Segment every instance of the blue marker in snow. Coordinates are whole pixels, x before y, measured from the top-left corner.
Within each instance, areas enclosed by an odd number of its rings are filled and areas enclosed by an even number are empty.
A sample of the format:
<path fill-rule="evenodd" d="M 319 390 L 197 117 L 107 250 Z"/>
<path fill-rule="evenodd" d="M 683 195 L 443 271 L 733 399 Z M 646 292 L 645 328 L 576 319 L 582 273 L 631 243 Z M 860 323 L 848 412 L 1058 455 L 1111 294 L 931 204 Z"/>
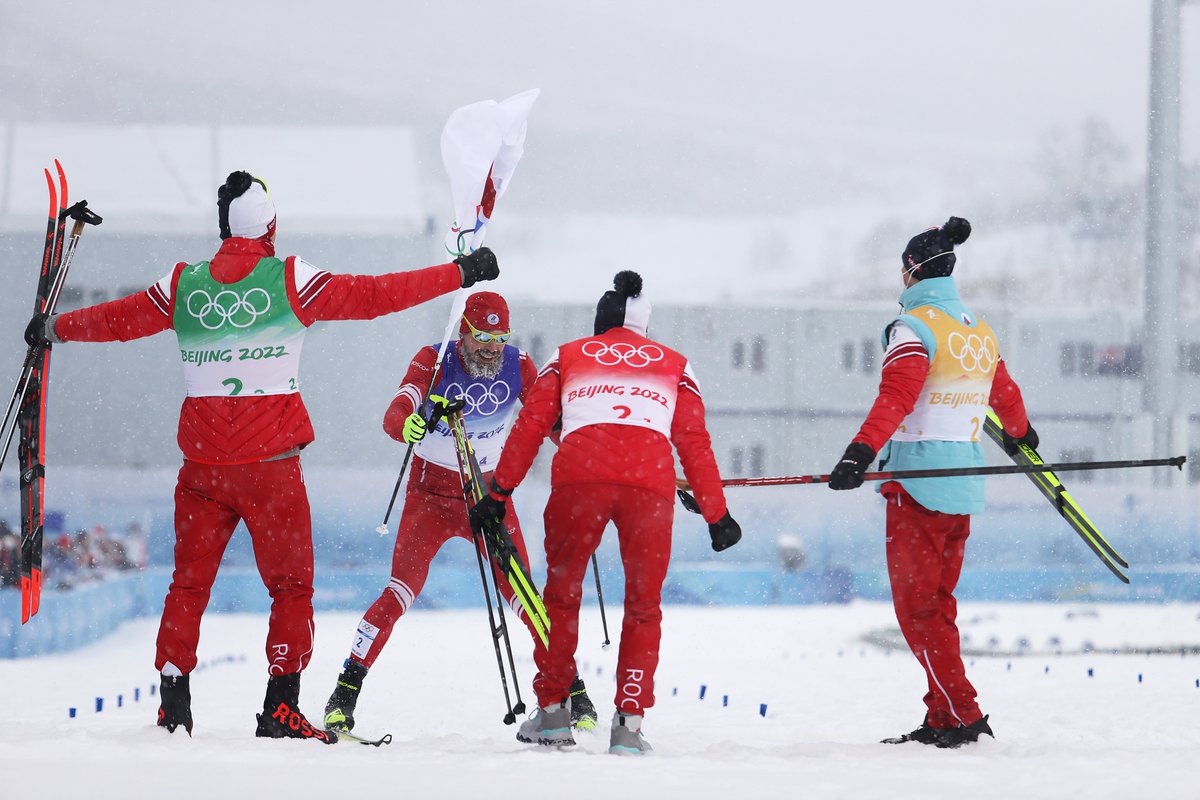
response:
<path fill-rule="evenodd" d="M 104 701 L 103 697 L 95 697 L 95 710 L 98 714 L 103 711 L 103 705 Z"/>
<path fill-rule="evenodd" d="M 765 703 L 760 704 L 759 713 L 761 717 L 765 718 L 767 711 L 767 704 Z M 1198 686 L 1200 686 L 1200 680 L 1197 681 Z"/>
<path fill-rule="evenodd" d="M 701 685 L 699 691 L 699 699 L 702 700 L 705 698 L 706 692 L 706 685 Z"/>

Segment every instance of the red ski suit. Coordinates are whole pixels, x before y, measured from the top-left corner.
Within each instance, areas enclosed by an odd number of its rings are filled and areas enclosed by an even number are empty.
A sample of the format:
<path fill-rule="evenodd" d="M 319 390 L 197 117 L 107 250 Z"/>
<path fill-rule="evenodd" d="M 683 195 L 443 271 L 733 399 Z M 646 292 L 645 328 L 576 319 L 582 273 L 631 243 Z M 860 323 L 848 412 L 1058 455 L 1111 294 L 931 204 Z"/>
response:
<path fill-rule="evenodd" d="M 310 511 L 297 452 L 315 439 L 313 428 L 299 393 L 278 395 L 223 397 L 185 397 L 180 415 L 178 442 L 185 458 L 175 492 L 175 567 L 158 634 L 156 668 L 161 671 L 168 662 L 185 674 L 195 669 L 200 623 L 224 551 L 238 522 L 245 521 L 251 537 L 258 569 L 272 599 L 266 650 L 270 674 L 291 674 L 304 669 L 311 655 L 313 635 L 313 560 Z M 408 308 L 458 288 L 462 279 L 455 264 L 377 276 L 333 275 L 290 257 L 286 261 L 286 293 L 293 312 L 305 327 L 322 320 L 369 319 Z M 57 317 L 54 333 L 63 341 L 126 341 L 152 335 L 174 327 L 175 288 L 185 263 L 145 291 Z M 274 256 L 274 244 L 264 239 L 226 239 L 209 265 L 213 279 L 229 285 L 247 277 L 262 257 Z"/>
<path fill-rule="evenodd" d="M 350 658 L 370 668 L 387 642 L 396 623 L 420 594 L 427 578 L 430 562 L 445 543 L 452 537 L 471 538 L 461 476 L 458 472 L 414 456 L 395 544 L 389 584 L 365 614 L 355 638 Z M 413 399 L 428 394 L 437 358 L 437 348 L 424 347 L 413 359 L 399 388 L 384 417 L 383 427 L 389 436 L 402 443 L 405 420 L 417 409 Z M 503 574 L 493 568 L 502 595 L 529 630 L 536 646 L 540 639 Z M 529 564 L 528 555 L 519 522 L 510 498 L 506 504 L 505 524 L 524 563 Z M 520 389 L 517 402 L 524 402 L 537 377 L 536 368 L 528 355 L 522 351 L 520 355 Z M 484 474 L 485 483 L 491 479 L 491 472 Z"/>
<path fill-rule="evenodd" d="M 965 675 L 956 620 L 957 610 L 954 592 L 962 567 L 966 541 L 970 533 L 970 515 L 948 514 L 924 508 L 893 480 L 880 488 L 887 501 L 886 524 L 886 557 L 897 620 L 908 645 L 926 673 L 928 690 L 924 697 L 927 724 L 938 729 L 972 724 L 983 716 L 976 701 L 977 692 Z M 885 355 L 879 393 L 863 425 L 852 441 L 865 443 L 878 453 L 914 408 L 930 369 L 929 355 L 920 343 L 907 342 L 890 347 Z M 1024 434 L 1029 425 L 1022 396 L 1001 358 L 996 367 L 988 402 L 1008 430 Z"/>
<path fill-rule="evenodd" d="M 563 345 L 542 370 L 513 427 L 493 479 L 502 492 L 515 488 L 526 475 L 542 441 L 562 417 L 562 441 L 552 463 L 551 495 L 544 514 L 547 575 L 544 599 L 550 622 L 549 650 L 534 649 L 539 672 L 533 684 L 541 707 L 565 700 L 576 674 L 575 659 L 583 578 L 608 522 L 615 522 L 625 576 L 624 615 L 618 660 L 615 706 L 626 714 L 639 715 L 654 704 L 653 684 L 661 635 L 661 591 L 669 562 L 675 491 L 673 442 L 706 521 L 714 523 L 726 514 L 725 498 L 706 426 L 702 399 L 685 357 L 629 329 L 622 327 Z"/>

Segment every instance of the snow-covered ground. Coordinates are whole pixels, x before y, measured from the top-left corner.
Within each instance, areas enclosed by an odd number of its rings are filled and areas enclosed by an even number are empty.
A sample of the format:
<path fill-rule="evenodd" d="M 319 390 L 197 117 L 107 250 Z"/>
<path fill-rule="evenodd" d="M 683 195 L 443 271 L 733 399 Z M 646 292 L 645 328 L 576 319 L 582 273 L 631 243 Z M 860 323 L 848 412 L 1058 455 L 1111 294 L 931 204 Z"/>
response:
<path fill-rule="evenodd" d="M 240 615 L 207 617 L 193 689 L 196 736 L 170 735 L 154 727 L 153 619 L 129 623 L 97 645 L 66 655 L 0 662 L 0 797 L 179 798 L 320 796 L 652 798 L 887 798 L 957 796 L 974 798 L 1195 797 L 1194 762 L 1200 739 L 1200 656 L 1179 650 L 1200 644 L 1200 606 L 967 604 L 960 609 L 961 628 L 973 643 L 1015 651 L 1023 638 L 1030 656 L 971 657 L 970 672 L 998 738 L 960 751 L 877 744 L 878 739 L 914 728 L 921 718 L 922 673 L 907 652 L 882 650 L 867 638 L 887 640 L 895 621 L 887 604 L 857 603 L 842 607 L 756 608 L 666 607 L 657 705 L 648 715 L 644 730 L 657 751 L 651 758 L 625 759 L 606 756 L 607 733 L 582 735 L 574 752 L 550 752 L 519 744 L 502 722 L 501 694 L 482 611 L 414 611 L 402 624 L 366 682 L 357 717 L 361 733 L 393 733 L 395 742 L 382 749 L 254 739 L 252 733 L 265 682 L 262 648 L 266 616 Z M 305 674 L 301 698 L 304 712 L 318 718 L 348 645 L 357 615 L 319 614 L 315 658 Z M 582 623 L 579 662 L 605 719 L 616 649 L 604 652 L 598 614 L 589 608 Z M 533 665 L 523 642 L 517 662 L 526 698 Z M 1175 653 L 1112 655 L 1111 650 L 1165 649 Z M 609 615 L 615 640 L 620 611 Z"/>

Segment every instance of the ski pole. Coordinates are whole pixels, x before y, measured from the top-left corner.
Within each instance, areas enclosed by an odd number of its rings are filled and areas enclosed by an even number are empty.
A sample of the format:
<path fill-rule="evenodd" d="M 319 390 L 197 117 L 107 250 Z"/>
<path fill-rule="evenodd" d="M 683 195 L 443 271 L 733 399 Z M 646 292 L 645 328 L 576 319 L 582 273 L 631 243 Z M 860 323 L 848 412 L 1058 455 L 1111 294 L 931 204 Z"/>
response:
<path fill-rule="evenodd" d="M 490 586 L 484 564 L 485 553 L 488 563 L 494 565 L 496 560 L 491 548 L 489 535 L 470 521 L 470 505 L 482 499 L 484 493 L 478 465 L 466 434 L 462 413 L 466 400 L 458 398 L 450 404 L 446 417 L 451 430 L 463 480 L 464 500 L 467 506 L 468 521 L 476 551 L 477 558 L 497 663 L 500 674 L 507 712 L 503 719 L 504 724 L 511 725 L 516 721 L 516 715 L 525 713 L 526 707 L 521 698 L 519 681 L 517 677 L 498 579 L 493 572 Z M 508 662 L 508 668 L 512 675 L 516 704 L 511 703 L 506 670 L 500 648 L 500 639 L 503 639 Z M 491 595 L 494 590 L 497 614 L 493 614 Z M 498 615 L 499 625 L 495 624 Z"/>
<path fill-rule="evenodd" d="M 596 586 L 600 613 L 604 635 L 604 641 L 601 648 L 608 649 L 611 645 L 607 623 L 598 562 L 594 552 L 592 555 L 592 563 Z"/>
<path fill-rule="evenodd" d="M 880 481 L 975 476 L 1122 469 L 1148 467 L 1169 466 L 1181 469 L 1186 460 L 1186 455 L 1168 458 L 1133 460 L 1081 462 L 1047 464 L 1012 465 L 956 468 L 866 472 L 863 476 L 863 481 Z M 724 487 L 794 485 L 829 483 L 831 474 L 805 475 L 726 479 L 721 482 Z M 690 487 L 686 480 L 676 479 L 677 488 L 688 491 Z"/>

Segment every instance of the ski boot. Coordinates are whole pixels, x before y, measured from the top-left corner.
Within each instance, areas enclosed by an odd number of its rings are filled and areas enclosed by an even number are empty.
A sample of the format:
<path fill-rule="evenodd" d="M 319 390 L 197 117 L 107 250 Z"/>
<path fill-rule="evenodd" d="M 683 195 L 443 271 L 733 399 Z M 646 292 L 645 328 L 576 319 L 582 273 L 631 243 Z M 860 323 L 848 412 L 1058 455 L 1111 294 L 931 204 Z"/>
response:
<path fill-rule="evenodd" d="M 336 686 L 325 707 L 324 727 L 328 730 L 350 732 L 354 726 L 354 711 L 363 680 L 369 668 L 349 658 L 344 663 L 342 672 L 338 677 Z"/>
<path fill-rule="evenodd" d="M 642 755 L 652 752 L 653 749 L 641 733 L 642 715 L 628 715 L 617 711 L 614 715 L 611 728 L 609 752 L 618 755 Z"/>
<path fill-rule="evenodd" d="M 269 679 L 264 704 L 263 713 L 256 715 L 258 723 L 256 737 L 310 739 L 327 744 L 337 743 L 337 732 L 324 731 L 310 723 L 297 706 L 300 680 L 300 672 L 287 675 L 273 676 Z"/>
<path fill-rule="evenodd" d="M 190 737 L 192 733 L 193 722 L 190 706 L 191 699 L 190 695 L 189 674 L 177 676 L 162 675 L 160 683 L 160 706 L 158 711 L 157 726 L 166 728 L 169 733 L 174 733 L 177 727 L 183 727 Z"/>
<path fill-rule="evenodd" d="M 569 690 L 571 701 L 571 721 L 573 729 L 582 730 L 593 730 L 597 727 L 598 717 L 596 708 L 588 696 L 584 681 L 577 675 Z"/>
<path fill-rule="evenodd" d="M 981 735 L 995 736 L 988 722 L 988 716 L 985 716 L 968 726 L 960 725 L 954 728 L 943 729 L 938 731 L 938 738 L 935 743 L 938 748 L 958 748 L 965 744 L 977 742 Z"/>
<path fill-rule="evenodd" d="M 937 744 L 941 730 L 930 727 L 926 718 L 919 727 L 908 733 L 894 737 L 886 738 L 880 743 L 893 744 L 900 744 L 910 742 L 916 742 L 927 745 L 932 744 Z"/>
<path fill-rule="evenodd" d="M 518 741 L 549 746 L 572 746 L 576 744 L 572 734 L 571 721 L 571 698 L 569 696 L 561 702 L 537 708 L 531 716 L 521 724 L 516 735 Z"/>

